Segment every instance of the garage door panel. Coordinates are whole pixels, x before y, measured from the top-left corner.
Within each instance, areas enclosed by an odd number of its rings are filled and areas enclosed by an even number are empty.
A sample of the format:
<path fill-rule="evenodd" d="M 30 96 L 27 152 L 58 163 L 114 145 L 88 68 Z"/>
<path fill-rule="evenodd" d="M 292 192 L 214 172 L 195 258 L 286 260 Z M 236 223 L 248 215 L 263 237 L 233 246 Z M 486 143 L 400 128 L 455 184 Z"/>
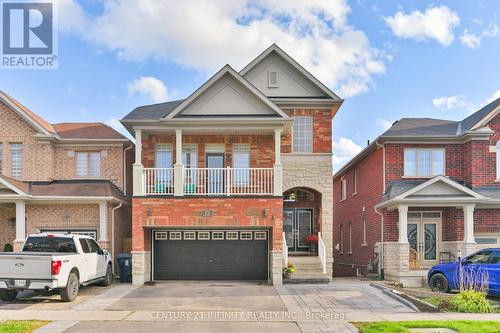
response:
<path fill-rule="evenodd" d="M 264 280 L 268 278 L 268 244 L 267 239 L 263 240 L 177 240 L 163 239 L 154 241 L 154 280 L 176 279 L 207 280 L 227 279 L 242 280 Z"/>

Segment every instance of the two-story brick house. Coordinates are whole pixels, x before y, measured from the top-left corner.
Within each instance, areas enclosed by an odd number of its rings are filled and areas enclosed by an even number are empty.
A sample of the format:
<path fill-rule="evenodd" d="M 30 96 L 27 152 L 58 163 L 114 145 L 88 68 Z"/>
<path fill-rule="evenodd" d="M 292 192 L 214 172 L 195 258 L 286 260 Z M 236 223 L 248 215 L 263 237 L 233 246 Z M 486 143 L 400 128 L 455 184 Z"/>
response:
<path fill-rule="evenodd" d="M 139 284 L 153 280 L 180 279 L 236 279 L 269 280 L 278 285 L 282 280 L 282 268 L 290 255 L 302 254 L 308 248 L 304 238 L 320 232 L 320 251 L 315 258 L 321 267 L 319 274 L 329 279 L 332 275 L 332 180 L 331 121 L 343 101 L 274 44 L 239 72 L 226 65 L 186 99 L 136 108 L 121 121 L 136 139 L 136 154 L 134 168 L 133 227 L 133 282 Z"/>
<path fill-rule="evenodd" d="M 50 124 L 39 116 L 5 93 L 0 91 L 0 229 L 0 251 L 6 249 L 6 243 L 18 251 L 27 234 L 42 232 L 64 232 L 86 234 L 95 237 L 103 247 L 117 253 L 129 249 L 130 245 L 123 245 L 123 239 L 131 236 L 131 166 L 133 159 L 133 143 L 104 123 L 72 123 Z"/>
<path fill-rule="evenodd" d="M 375 140 L 336 173 L 333 178 L 334 241 L 335 275 L 350 276 L 366 270 L 369 261 L 378 258 L 378 266 L 386 278 L 400 281 L 407 285 L 419 285 L 424 283 L 428 268 L 437 263 L 466 255 L 482 247 L 500 246 L 500 99 L 497 99 L 461 121 L 453 121 L 424 118 L 403 118 Z"/>

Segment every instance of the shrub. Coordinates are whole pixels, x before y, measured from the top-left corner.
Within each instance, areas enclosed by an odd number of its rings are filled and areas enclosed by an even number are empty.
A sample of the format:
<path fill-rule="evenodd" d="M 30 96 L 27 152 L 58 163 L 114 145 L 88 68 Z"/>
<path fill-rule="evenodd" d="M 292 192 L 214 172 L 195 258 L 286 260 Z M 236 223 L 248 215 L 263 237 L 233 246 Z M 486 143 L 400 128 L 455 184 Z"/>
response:
<path fill-rule="evenodd" d="M 13 248 L 12 245 L 7 243 L 7 244 L 4 245 L 3 252 L 13 252 Z"/>
<path fill-rule="evenodd" d="M 494 310 L 491 305 L 486 298 L 484 293 L 472 290 L 465 290 L 456 295 L 452 296 L 449 301 L 451 308 L 452 309 L 458 312 L 473 313 L 490 313 Z"/>

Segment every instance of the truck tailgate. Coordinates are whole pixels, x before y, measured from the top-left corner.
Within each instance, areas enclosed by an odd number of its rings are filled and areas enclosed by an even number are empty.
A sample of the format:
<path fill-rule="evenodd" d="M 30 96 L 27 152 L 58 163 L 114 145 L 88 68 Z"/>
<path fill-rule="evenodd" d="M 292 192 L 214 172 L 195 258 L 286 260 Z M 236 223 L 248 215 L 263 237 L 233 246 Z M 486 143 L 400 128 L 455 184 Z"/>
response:
<path fill-rule="evenodd" d="M 12 253 L 10 254 L 0 254 L 0 278 L 21 279 L 45 279 L 49 280 L 52 278 L 51 271 L 52 270 L 51 265 L 52 255 L 48 254 L 30 254 Z"/>

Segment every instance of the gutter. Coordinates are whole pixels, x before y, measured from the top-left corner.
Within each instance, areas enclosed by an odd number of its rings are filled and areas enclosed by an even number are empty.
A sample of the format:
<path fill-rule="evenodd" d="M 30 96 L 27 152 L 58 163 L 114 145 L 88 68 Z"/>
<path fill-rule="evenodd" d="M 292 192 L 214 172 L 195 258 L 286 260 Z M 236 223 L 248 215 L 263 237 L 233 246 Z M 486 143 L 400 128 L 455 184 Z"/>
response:
<path fill-rule="evenodd" d="M 384 218 L 383 214 L 379 212 L 376 206 L 374 206 L 374 210 L 380 217 L 381 228 L 380 235 L 380 243 L 379 266 L 379 274 L 382 280 L 384 278 L 384 223 Z M 383 154 L 383 183 L 382 198 L 385 193 L 386 189 L 386 171 L 385 150 L 385 146 L 377 141 L 375 141 L 375 144 L 380 148 L 382 148 Z"/>
<path fill-rule="evenodd" d="M 112 232 L 111 239 L 112 237 L 111 244 L 111 253 L 113 261 L 116 261 L 115 260 L 115 210 L 116 210 L 122 207 L 122 203 L 120 202 L 118 206 L 117 206 L 112 209 L 111 220 L 112 226 L 111 234 Z M 115 267 L 114 262 L 113 263 L 113 268 Z"/>

